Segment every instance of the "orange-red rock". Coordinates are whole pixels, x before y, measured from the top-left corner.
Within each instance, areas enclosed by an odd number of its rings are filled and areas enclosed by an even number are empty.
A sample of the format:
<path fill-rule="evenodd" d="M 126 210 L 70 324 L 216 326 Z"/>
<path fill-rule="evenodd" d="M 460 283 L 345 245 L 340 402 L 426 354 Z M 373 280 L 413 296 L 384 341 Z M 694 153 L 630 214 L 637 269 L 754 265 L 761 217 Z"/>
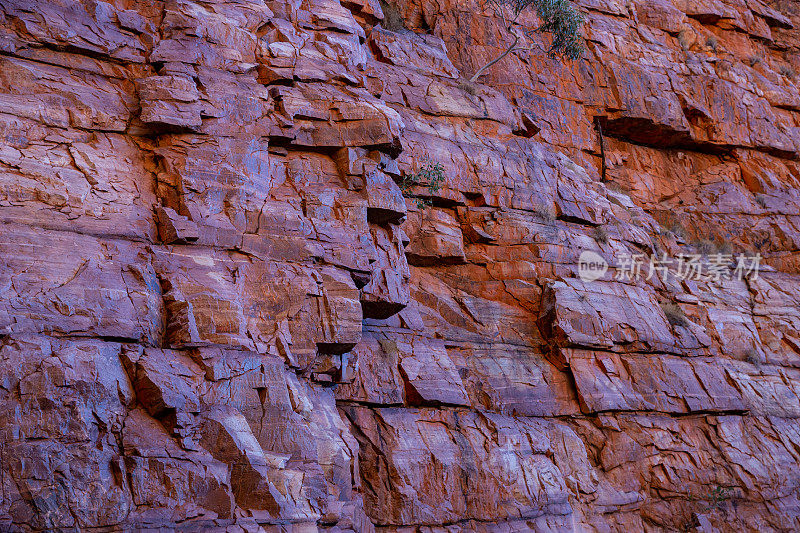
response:
<path fill-rule="evenodd" d="M 516 531 L 791 531 L 800 529 L 800 117 L 800 7 L 789 0 L 578 0 L 586 18 L 584 59 L 567 63 L 546 57 L 547 35 L 490 68 L 477 84 L 465 81 L 505 45 L 500 19 L 476 2 L 412 0 L 256 0 L 245 2 L 44 1 L 8 0 L 0 3 L 0 484 L 0 531 L 118 531 L 139 530 L 395 532 Z M 626 254 L 761 253 L 760 275 L 743 280 L 620 279 Z M 611 266 L 602 280 L 580 280 L 578 258 L 585 249 L 601 255 Z M 403 179 L 429 163 L 440 163 L 445 178 L 437 191 L 422 181 L 402 192 Z"/>

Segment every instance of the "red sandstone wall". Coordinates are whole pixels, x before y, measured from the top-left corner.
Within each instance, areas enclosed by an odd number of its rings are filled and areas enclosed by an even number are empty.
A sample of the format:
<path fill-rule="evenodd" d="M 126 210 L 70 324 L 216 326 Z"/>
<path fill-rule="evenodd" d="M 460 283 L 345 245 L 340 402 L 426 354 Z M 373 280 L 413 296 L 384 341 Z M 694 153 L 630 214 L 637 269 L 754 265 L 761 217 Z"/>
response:
<path fill-rule="evenodd" d="M 178 1 L 0 0 L 0 530 L 118 531 L 151 528 L 230 531 L 670 531 L 800 530 L 800 162 L 800 59 L 800 5 L 792 0 L 676 0 L 585 1 L 586 60 L 563 64 L 534 51 L 509 56 L 475 86 L 463 81 L 503 46 L 496 21 L 472 2 L 399 3 L 409 31 L 384 31 L 379 4 L 370 0 Z M 616 266 L 627 253 L 684 253 L 710 248 L 762 254 L 767 264 L 757 279 L 725 281 L 636 280 L 583 282 L 577 275 L 579 253 L 591 249 Z M 443 164 L 446 182 L 427 207 L 405 198 L 395 182 L 428 160 Z M 677 303 L 686 319 L 669 319 L 659 302 Z"/>

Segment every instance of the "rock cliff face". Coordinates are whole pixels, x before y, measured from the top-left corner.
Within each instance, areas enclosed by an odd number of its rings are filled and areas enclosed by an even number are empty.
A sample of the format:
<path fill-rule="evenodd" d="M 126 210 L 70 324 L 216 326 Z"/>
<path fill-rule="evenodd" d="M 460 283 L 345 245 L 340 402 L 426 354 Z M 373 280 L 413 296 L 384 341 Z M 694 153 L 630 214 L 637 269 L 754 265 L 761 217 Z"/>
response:
<path fill-rule="evenodd" d="M 472 0 L 379 4 L 374 0 L 0 0 L 0 220 L 0 531 L 170 530 L 267 531 L 759 531 L 800 530 L 800 78 L 800 4 L 790 0 L 581 0 L 588 49 L 584 60 L 562 64 L 535 50 L 511 54 L 476 84 L 464 81 L 504 46 L 497 19 Z M 693 253 L 760 253 L 765 259 L 758 276 L 716 280 L 618 276 L 627 255 Z M 421 182 L 404 196 L 397 184 L 430 162 L 444 166 L 444 186 L 434 194 Z M 603 278 L 587 282 L 578 275 L 579 253 L 593 250 L 612 265 Z"/>

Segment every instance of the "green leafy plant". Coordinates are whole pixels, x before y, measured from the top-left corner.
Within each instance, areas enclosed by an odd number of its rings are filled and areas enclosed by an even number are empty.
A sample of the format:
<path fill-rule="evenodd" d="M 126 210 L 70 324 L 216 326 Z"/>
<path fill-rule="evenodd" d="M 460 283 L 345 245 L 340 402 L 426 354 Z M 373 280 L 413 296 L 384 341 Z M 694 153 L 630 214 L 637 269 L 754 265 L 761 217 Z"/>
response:
<path fill-rule="evenodd" d="M 705 497 L 696 497 L 690 494 L 686 496 L 687 502 L 695 502 L 699 504 L 703 502 L 709 502 L 705 505 L 696 507 L 696 511 L 690 513 L 678 526 L 678 531 L 695 531 L 700 525 L 700 521 L 698 517 L 698 513 L 707 513 L 710 511 L 722 510 L 724 514 L 728 513 L 727 503 L 731 502 L 735 510 L 738 500 L 742 498 L 742 494 L 740 490 L 722 486 L 717 484 L 709 491 Z"/>
<path fill-rule="evenodd" d="M 710 503 L 706 506 L 705 511 L 723 508 L 724 503 L 729 500 L 734 496 L 733 490 L 730 488 L 717 485 L 709 493 L 707 499 Z"/>
<path fill-rule="evenodd" d="M 412 188 L 426 183 L 428 191 L 432 196 L 440 190 L 445 178 L 444 171 L 444 166 L 440 163 L 427 160 L 418 171 L 414 173 L 404 175 L 399 185 L 402 192 L 405 197 L 414 198 L 418 208 L 422 208 L 427 205 L 432 205 L 431 199 L 423 199 L 412 195 Z"/>
<path fill-rule="evenodd" d="M 583 21 L 583 15 L 567 0 L 486 0 L 485 6 L 490 8 L 502 19 L 503 29 L 513 40 L 502 53 L 478 69 L 469 81 L 474 83 L 489 68 L 513 52 L 531 49 L 525 44 L 531 41 L 535 33 L 550 33 L 553 38 L 548 54 L 552 57 L 562 56 L 568 59 L 579 59 L 583 55 L 584 43 L 579 34 Z M 542 24 L 535 28 L 526 28 L 519 23 L 520 16 L 529 9 L 533 9 Z"/>
<path fill-rule="evenodd" d="M 718 52 L 719 44 L 717 38 L 713 36 L 709 36 L 706 41 L 706 46 L 710 47 L 714 52 Z"/>

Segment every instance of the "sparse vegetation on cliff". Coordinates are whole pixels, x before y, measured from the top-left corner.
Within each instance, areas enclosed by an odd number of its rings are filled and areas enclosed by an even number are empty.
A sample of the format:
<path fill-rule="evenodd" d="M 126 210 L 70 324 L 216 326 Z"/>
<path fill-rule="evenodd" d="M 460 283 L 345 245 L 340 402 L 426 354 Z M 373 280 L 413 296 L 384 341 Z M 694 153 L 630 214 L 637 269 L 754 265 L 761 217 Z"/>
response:
<path fill-rule="evenodd" d="M 485 5 L 493 10 L 502 19 L 503 29 L 514 41 L 499 55 L 478 69 L 469 81 L 474 82 L 492 66 L 516 50 L 525 50 L 530 48 L 529 43 L 535 33 L 550 33 L 553 38 L 548 54 L 552 57 L 561 56 L 572 60 L 581 58 L 584 50 L 584 43 L 579 34 L 583 23 L 583 15 L 567 0 L 487 0 Z M 528 10 L 534 10 L 542 25 L 535 28 L 526 28 L 518 22 L 520 16 Z"/>
<path fill-rule="evenodd" d="M 779 71 L 781 75 L 793 81 L 796 76 L 795 72 L 792 68 L 787 65 L 782 65 L 779 67 Z"/>
<path fill-rule="evenodd" d="M 399 185 L 404 196 L 409 198 L 413 197 L 411 193 L 413 187 L 420 185 L 427 184 L 428 192 L 432 195 L 436 193 L 440 190 L 445 178 L 444 171 L 444 167 L 441 163 L 427 160 L 418 171 L 414 173 L 405 175 L 402 179 Z M 431 204 L 430 200 L 414 197 L 418 208 Z"/>
<path fill-rule="evenodd" d="M 533 204 L 533 211 L 535 215 L 547 223 L 551 223 L 555 222 L 556 218 L 555 212 L 553 208 L 550 204 L 546 204 L 542 202 L 538 202 Z"/>
<path fill-rule="evenodd" d="M 710 490 L 707 497 L 708 503 L 703 510 L 707 511 L 719 509 L 723 509 L 725 503 L 733 499 L 737 495 L 732 488 L 717 485 L 712 489 Z"/>
<path fill-rule="evenodd" d="M 733 247 L 730 242 L 720 237 L 714 238 L 704 238 L 693 241 L 692 244 L 697 252 L 701 255 L 706 257 L 716 254 L 720 254 L 724 255 L 733 253 Z"/>

